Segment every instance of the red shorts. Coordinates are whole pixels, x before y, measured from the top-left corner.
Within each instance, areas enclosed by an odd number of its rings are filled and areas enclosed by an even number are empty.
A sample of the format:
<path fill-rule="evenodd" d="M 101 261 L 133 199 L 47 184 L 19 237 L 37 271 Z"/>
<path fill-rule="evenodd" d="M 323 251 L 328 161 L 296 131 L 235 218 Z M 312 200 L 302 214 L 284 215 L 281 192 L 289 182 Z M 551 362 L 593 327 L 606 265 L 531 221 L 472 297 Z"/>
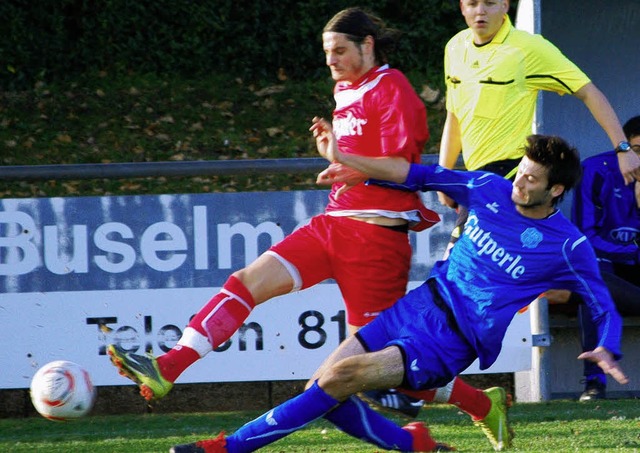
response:
<path fill-rule="evenodd" d="M 344 217 L 334 217 L 322 214 L 314 217 L 309 224 L 295 231 L 269 250 L 275 253 L 295 267 L 301 279 L 301 289 L 307 288 L 330 278 L 335 279 L 341 291 L 345 303 L 348 323 L 355 326 L 362 326 L 367 324 L 383 310 L 389 307 L 406 293 L 412 252 L 407 233 L 396 231 L 391 229 Z"/>

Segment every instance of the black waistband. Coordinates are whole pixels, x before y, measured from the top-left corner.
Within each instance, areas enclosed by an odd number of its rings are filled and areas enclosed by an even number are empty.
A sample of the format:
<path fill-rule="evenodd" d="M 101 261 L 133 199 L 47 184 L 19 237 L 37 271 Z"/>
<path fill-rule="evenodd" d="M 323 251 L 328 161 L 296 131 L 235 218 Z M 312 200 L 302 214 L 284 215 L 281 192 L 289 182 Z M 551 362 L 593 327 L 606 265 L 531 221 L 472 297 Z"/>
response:
<path fill-rule="evenodd" d="M 461 333 L 456 319 L 451 309 L 444 300 L 438 291 L 438 287 L 437 283 L 435 279 L 427 279 L 427 284 L 432 294 L 434 304 L 445 313 L 447 320 L 448 325 L 456 332 Z"/>
<path fill-rule="evenodd" d="M 497 174 L 501 176 L 505 176 L 515 168 L 519 165 L 520 159 L 506 159 L 503 160 L 492 162 L 478 169 L 482 171 L 488 171 Z"/>
<path fill-rule="evenodd" d="M 383 227 L 389 229 L 393 231 L 404 233 L 408 233 L 409 229 L 409 228 L 408 224 L 392 225 L 385 225 L 375 224 L 375 225 Z"/>

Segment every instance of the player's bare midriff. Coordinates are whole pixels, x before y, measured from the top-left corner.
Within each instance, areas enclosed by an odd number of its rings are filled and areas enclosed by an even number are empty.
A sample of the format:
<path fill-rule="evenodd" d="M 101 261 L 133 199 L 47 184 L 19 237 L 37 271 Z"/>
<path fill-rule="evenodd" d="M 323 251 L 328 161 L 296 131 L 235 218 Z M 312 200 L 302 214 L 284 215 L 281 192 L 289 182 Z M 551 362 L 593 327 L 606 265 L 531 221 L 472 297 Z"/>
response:
<path fill-rule="evenodd" d="M 378 225 L 383 226 L 394 226 L 405 225 L 408 223 L 405 219 L 395 218 L 391 218 L 380 216 L 369 217 L 349 216 L 348 218 L 355 220 Z"/>

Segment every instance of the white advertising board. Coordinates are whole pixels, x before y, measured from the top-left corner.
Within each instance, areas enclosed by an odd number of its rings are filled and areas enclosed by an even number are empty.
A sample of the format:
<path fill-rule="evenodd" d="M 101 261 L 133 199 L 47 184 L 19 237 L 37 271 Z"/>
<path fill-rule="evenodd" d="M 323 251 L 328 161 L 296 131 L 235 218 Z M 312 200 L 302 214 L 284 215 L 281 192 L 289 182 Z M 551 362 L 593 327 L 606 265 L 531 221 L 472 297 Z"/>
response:
<path fill-rule="evenodd" d="M 118 375 L 105 353 L 106 344 L 116 342 L 129 349 L 142 353 L 147 349 L 158 355 L 175 345 L 190 317 L 216 292 L 217 288 L 162 289 L 12 294 L 3 296 L 0 326 L 9 346 L 0 350 L 0 363 L 5 371 L 0 376 L 0 388 L 27 388 L 36 369 L 50 361 L 65 359 L 82 364 L 91 374 L 96 385 L 121 385 L 131 383 Z M 254 310 L 242 330 L 236 333 L 229 342 L 199 361 L 181 376 L 179 383 L 290 380 L 307 379 L 345 335 L 345 316 L 337 284 L 321 284 L 307 290 L 273 299 Z M 517 315 L 508 331 L 500 357 L 492 367 L 484 372 L 509 372 L 525 370 L 530 366 L 530 340 L 529 315 Z M 481 373 L 476 362 L 465 373 Z"/>
<path fill-rule="evenodd" d="M 0 349 L 0 388 L 27 388 L 37 369 L 51 360 L 66 359 L 82 364 L 91 374 L 96 385 L 123 385 L 131 383 L 118 375 L 105 353 L 106 344 L 116 342 L 141 354 L 147 349 L 158 355 L 175 345 L 190 317 L 216 293 L 230 272 L 251 262 L 256 256 L 321 210 L 327 195 L 324 191 L 270 193 L 179 195 L 13 200 L 0 200 L 0 334 L 4 347 Z M 344 311 L 338 287 L 331 281 L 297 293 L 281 296 L 257 307 L 232 339 L 187 370 L 177 382 L 184 383 L 307 379 L 346 334 Z M 418 286 L 444 248 L 453 223 L 450 213 L 443 213 L 444 222 L 425 232 L 411 236 L 414 258 L 410 287 Z M 488 372 L 518 371 L 530 368 L 530 332 L 528 314 L 518 315 L 507 334 L 501 356 Z M 480 373 L 475 363 L 466 373 Z"/>

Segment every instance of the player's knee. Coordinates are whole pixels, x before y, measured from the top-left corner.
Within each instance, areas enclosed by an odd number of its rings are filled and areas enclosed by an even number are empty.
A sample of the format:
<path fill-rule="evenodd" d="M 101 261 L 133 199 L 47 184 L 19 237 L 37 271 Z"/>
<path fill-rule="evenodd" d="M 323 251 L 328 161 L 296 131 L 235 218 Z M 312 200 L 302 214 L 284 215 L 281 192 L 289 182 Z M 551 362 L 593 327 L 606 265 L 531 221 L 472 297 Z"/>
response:
<path fill-rule="evenodd" d="M 290 292 L 293 285 L 293 279 L 286 269 L 273 257 L 263 255 L 248 266 L 231 274 L 240 281 L 252 295 L 256 304 L 259 304 L 274 297 Z"/>
<path fill-rule="evenodd" d="M 364 375 L 360 366 L 354 360 L 346 359 L 334 364 L 321 375 L 318 381 L 319 385 L 326 393 L 339 400 L 344 400 L 364 388 L 366 383 L 363 381 Z"/>
<path fill-rule="evenodd" d="M 329 376 L 332 381 L 336 381 L 340 383 L 350 383 L 358 380 L 359 374 L 360 369 L 357 364 L 353 359 L 348 358 L 340 361 L 331 366 L 328 372 Z"/>

